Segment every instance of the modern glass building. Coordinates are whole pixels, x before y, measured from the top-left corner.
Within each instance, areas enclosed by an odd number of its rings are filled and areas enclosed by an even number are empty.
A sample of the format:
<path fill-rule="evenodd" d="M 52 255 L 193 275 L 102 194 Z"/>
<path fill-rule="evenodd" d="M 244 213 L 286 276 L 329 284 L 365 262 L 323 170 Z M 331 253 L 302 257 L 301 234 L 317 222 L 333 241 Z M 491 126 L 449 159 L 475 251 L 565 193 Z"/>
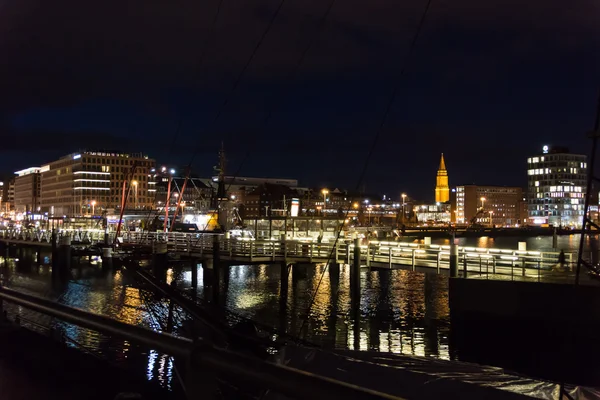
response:
<path fill-rule="evenodd" d="M 585 155 L 571 154 L 567 148 L 543 146 L 542 153 L 528 159 L 528 209 L 530 225 L 542 225 L 546 224 L 554 226 L 572 227 L 576 228 L 581 227 L 583 218 L 585 194 L 587 179 L 587 164 Z"/>

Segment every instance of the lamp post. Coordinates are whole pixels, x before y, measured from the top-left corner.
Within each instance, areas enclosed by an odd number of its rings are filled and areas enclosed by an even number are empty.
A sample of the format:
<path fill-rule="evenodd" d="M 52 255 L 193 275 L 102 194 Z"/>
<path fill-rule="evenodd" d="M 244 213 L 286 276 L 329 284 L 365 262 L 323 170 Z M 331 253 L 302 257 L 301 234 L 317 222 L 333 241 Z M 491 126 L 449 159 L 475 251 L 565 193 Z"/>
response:
<path fill-rule="evenodd" d="M 405 223 L 406 212 L 405 207 L 406 203 L 406 199 L 407 195 L 404 193 L 401 194 L 402 202 L 402 222 Z"/>
<path fill-rule="evenodd" d="M 489 211 L 490 219 L 490 227 L 492 228 L 494 227 L 493 220 L 493 211 Z"/>
<path fill-rule="evenodd" d="M 480 199 L 481 201 L 482 207 L 481 205 L 483 211 L 484 209 L 484 207 L 486 199 L 485 197 L 481 197 Z"/>
<path fill-rule="evenodd" d="M 329 193 L 328 189 L 322 189 L 321 193 L 323 194 L 323 198 L 324 202 L 323 207 L 323 211 L 324 213 L 326 208 L 327 194 Z"/>
<path fill-rule="evenodd" d="M 134 208 L 137 209 L 138 207 L 138 181 L 133 179 L 132 184 L 134 188 Z"/>
<path fill-rule="evenodd" d="M 95 211 L 96 201 L 94 200 L 91 201 L 92 211 L 92 216 L 96 215 L 95 214 Z"/>

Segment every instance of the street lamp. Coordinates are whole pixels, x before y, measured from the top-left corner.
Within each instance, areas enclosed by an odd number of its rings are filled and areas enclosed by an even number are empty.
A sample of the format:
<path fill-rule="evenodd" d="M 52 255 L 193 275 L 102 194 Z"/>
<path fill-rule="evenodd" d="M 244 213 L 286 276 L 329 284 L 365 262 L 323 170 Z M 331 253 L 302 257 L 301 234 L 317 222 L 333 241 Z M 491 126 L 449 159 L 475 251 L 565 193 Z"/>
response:
<path fill-rule="evenodd" d="M 494 227 L 493 220 L 493 211 L 489 211 L 490 217 L 490 227 L 494 228 L 492 227 Z"/>
<path fill-rule="evenodd" d="M 95 211 L 96 201 L 94 200 L 91 201 L 92 211 L 92 215 L 95 215 Z"/>
<path fill-rule="evenodd" d="M 404 193 L 401 194 L 402 202 L 402 222 L 404 223 L 406 215 L 405 207 L 406 203 L 406 199 L 407 195 Z"/>
<path fill-rule="evenodd" d="M 482 206 L 482 211 L 484 208 L 484 206 L 486 199 L 485 197 L 482 197 L 480 198 Z"/>
<path fill-rule="evenodd" d="M 134 208 L 137 209 L 138 205 L 138 181 L 134 180 L 133 179 L 132 184 L 134 188 Z"/>
<path fill-rule="evenodd" d="M 322 189 L 321 193 L 323 194 L 324 203 L 323 208 L 324 211 L 326 207 L 326 204 L 327 194 L 330 192 L 326 189 Z"/>

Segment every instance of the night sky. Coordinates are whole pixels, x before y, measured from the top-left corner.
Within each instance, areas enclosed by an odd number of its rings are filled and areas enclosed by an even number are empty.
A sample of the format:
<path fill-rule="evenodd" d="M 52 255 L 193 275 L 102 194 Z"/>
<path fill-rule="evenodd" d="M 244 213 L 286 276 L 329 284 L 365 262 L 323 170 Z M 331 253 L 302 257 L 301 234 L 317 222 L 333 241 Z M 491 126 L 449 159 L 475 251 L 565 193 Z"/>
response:
<path fill-rule="evenodd" d="M 328 5 L 328 0 L 286 0 L 270 31 L 218 121 L 213 120 L 281 0 L 224 0 L 213 36 L 207 39 L 218 0 L 140 1 L 0 0 L 0 171 L 11 173 L 87 147 L 147 152 L 159 161 L 187 165 L 195 152 L 194 171 L 210 176 L 221 140 L 225 143 L 232 175 L 244 161 L 239 175 L 299 178 L 301 185 L 354 188 L 394 86 L 398 85 L 397 96 L 369 166 L 364 189 L 399 197 L 400 192 L 431 200 L 440 152 L 444 152 L 452 185 L 469 183 L 511 185 L 525 185 L 527 157 L 540 151 L 543 144 L 568 145 L 572 151 L 588 153 L 589 144 L 584 135 L 592 128 L 600 83 L 600 2 L 593 0 L 528 0 L 433 0 L 413 55 L 407 62 L 407 51 L 426 3 L 422 0 L 338 0 L 294 79 L 289 79 Z M 274 113 L 267 126 L 263 122 L 270 111 Z"/>

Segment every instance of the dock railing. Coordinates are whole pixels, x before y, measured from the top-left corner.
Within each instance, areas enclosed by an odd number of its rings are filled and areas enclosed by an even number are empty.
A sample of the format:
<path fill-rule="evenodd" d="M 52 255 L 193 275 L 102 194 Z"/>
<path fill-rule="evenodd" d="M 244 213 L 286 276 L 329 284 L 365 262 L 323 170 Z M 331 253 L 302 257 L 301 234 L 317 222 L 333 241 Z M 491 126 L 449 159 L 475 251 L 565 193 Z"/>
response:
<path fill-rule="evenodd" d="M 336 243 L 294 240 L 258 240 L 243 238 L 230 238 L 222 234 L 201 233 L 161 232 L 135 232 L 125 231 L 122 236 L 124 244 L 135 244 L 151 246 L 157 242 L 166 243 L 170 252 L 198 257 L 211 256 L 215 248 L 214 243 L 216 236 L 219 242 L 219 255 L 231 262 L 334 262 L 344 264 L 350 264 L 355 251 L 354 244 L 347 240 L 341 240 Z M 558 265 L 559 252 L 469 247 L 459 247 L 459 275 L 468 278 L 571 282 L 571 271 L 566 271 Z M 423 244 L 389 241 L 371 241 L 360 245 L 361 265 L 372 268 L 408 269 L 415 271 L 449 274 L 450 260 L 450 245 Z M 49 231 L 15 230 L 1 230 L 0 238 L 48 242 L 51 236 Z M 68 235 L 73 242 L 99 243 L 104 236 L 103 230 L 57 230 L 57 237 Z M 566 265 L 572 265 L 577 259 L 576 253 L 566 252 Z"/>

